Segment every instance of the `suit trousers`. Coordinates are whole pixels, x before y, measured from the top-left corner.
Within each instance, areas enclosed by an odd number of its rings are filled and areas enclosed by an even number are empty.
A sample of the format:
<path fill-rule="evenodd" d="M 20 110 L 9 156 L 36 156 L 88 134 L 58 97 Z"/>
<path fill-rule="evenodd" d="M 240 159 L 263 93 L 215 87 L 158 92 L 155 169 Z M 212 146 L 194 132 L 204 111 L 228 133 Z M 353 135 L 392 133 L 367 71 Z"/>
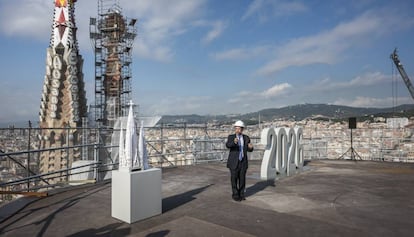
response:
<path fill-rule="evenodd" d="M 247 161 L 238 161 L 238 165 L 237 165 L 236 169 L 230 169 L 231 176 L 232 196 L 235 197 L 244 197 L 245 185 L 247 168 L 245 162 Z"/>

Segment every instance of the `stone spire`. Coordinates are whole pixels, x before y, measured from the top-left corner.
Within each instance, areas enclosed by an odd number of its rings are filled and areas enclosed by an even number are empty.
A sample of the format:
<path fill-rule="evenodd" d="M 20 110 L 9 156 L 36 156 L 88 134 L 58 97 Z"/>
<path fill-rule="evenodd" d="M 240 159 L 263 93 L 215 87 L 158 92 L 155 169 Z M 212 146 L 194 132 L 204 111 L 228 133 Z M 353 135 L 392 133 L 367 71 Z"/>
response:
<path fill-rule="evenodd" d="M 76 38 L 76 32 L 75 15 L 74 13 L 76 0 L 54 0 L 55 6 L 50 44 L 47 49 L 46 68 L 46 77 L 45 75 L 40 111 L 40 127 L 79 127 L 82 117 L 86 116 L 87 111 L 82 69 L 83 61 L 82 57 L 78 51 L 78 44 Z"/>
<path fill-rule="evenodd" d="M 43 149 L 65 147 L 70 147 L 79 144 L 81 133 L 78 128 L 82 126 L 82 118 L 87 116 L 86 96 L 85 94 L 82 69 L 83 60 L 78 50 L 78 44 L 76 39 L 75 8 L 75 4 L 76 0 L 54 0 L 54 13 L 50 43 L 47 49 L 46 64 L 46 74 L 44 80 L 39 117 L 41 130 L 41 145 Z M 74 161 L 82 159 L 79 148 L 72 149 L 61 149 L 41 152 L 40 157 L 40 169 L 41 173 L 45 173 L 62 169 L 69 168 Z"/>

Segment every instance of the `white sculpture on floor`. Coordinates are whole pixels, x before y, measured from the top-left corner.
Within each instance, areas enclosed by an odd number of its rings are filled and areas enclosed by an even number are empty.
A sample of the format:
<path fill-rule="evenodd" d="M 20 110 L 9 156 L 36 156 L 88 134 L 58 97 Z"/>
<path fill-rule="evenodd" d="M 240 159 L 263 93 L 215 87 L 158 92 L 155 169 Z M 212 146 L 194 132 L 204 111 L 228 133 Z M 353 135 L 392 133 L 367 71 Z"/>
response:
<path fill-rule="evenodd" d="M 157 168 L 149 168 L 145 141 L 143 123 L 141 123 L 140 135 L 138 140 L 133 114 L 132 103 L 131 102 L 127 121 L 125 135 L 123 129 L 124 127 L 121 123 L 121 128 L 119 146 L 119 170 L 112 171 L 111 210 L 112 217 L 116 218 L 125 222 L 131 223 L 151 217 L 160 214 L 162 210 L 162 184 L 161 180 L 162 176 L 161 169 Z"/>
<path fill-rule="evenodd" d="M 138 141 L 136 132 L 136 128 L 133 113 L 133 104 L 131 100 L 126 126 L 125 137 L 124 135 L 122 122 L 121 125 L 120 137 L 119 148 L 119 171 L 129 171 L 133 169 L 139 169 L 141 165 L 138 157 Z"/>
<path fill-rule="evenodd" d="M 138 152 L 140 163 L 141 165 L 142 163 L 142 168 L 145 170 L 149 169 L 148 160 L 148 155 L 145 142 L 144 125 L 143 121 L 141 121 L 141 125 L 140 129 L 138 145 Z"/>

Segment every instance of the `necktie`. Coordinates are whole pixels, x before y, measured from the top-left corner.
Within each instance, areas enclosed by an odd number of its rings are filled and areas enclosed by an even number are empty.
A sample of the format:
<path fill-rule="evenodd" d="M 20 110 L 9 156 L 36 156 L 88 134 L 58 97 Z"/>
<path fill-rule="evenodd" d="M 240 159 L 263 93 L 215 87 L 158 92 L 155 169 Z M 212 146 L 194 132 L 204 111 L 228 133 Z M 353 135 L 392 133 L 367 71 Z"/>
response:
<path fill-rule="evenodd" d="M 239 160 L 241 161 L 243 158 L 243 140 L 242 142 L 241 137 L 242 136 L 238 135 L 239 151 Z"/>

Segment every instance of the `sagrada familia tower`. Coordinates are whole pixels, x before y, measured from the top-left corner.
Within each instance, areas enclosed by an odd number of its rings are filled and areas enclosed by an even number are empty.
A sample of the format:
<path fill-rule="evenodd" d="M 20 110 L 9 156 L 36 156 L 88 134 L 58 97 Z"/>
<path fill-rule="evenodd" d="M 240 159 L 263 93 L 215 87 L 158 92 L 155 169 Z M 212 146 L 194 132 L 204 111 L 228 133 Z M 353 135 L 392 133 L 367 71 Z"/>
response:
<path fill-rule="evenodd" d="M 87 104 L 84 85 L 82 69 L 83 61 L 82 57 L 79 53 L 76 32 L 77 28 L 75 22 L 75 4 L 76 0 L 54 0 L 55 5 L 50 44 L 47 49 L 46 64 L 46 74 L 44 80 L 39 117 L 40 125 L 42 131 L 41 148 L 65 147 L 69 147 L 77 144 L 80 136 L 78 128 L 82 126 L 82 118 L 87 117 Z M 43 173 L 54 171 L 70 167 L 71 163 L 80 159 L 81 151 L 77 149 L 59 149 L 40 153 L 40 172 Z"/>

